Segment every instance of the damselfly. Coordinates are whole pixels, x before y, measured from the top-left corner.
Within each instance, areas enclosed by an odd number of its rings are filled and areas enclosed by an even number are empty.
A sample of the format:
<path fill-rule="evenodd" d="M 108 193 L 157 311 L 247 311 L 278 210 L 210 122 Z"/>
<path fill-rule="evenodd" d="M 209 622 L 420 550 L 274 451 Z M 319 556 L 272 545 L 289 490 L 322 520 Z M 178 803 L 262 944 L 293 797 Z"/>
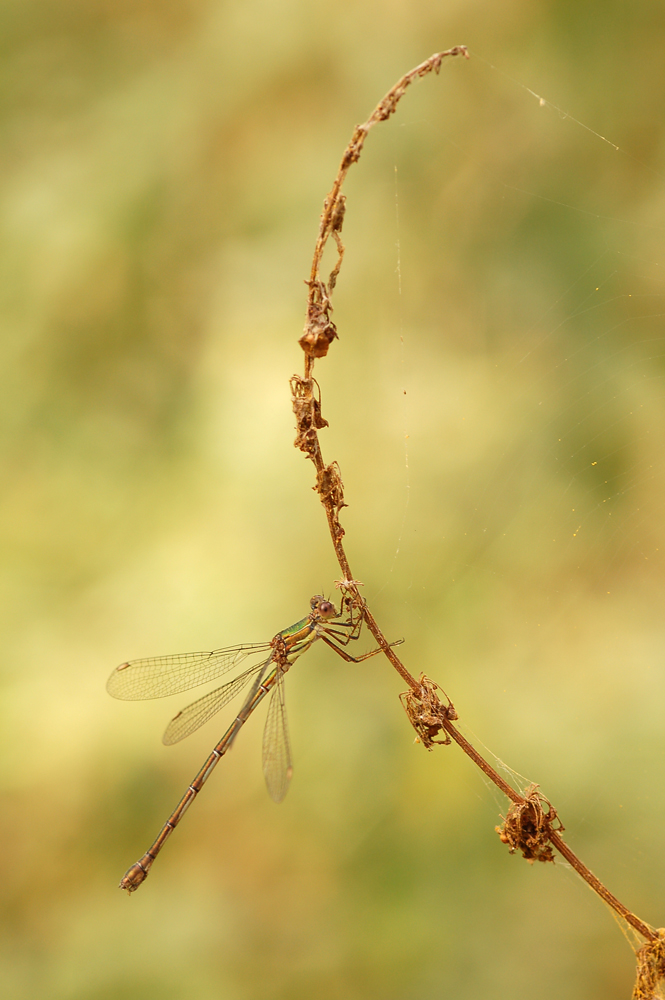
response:
<path fill-rule="evenodd" d="M 280 802 L 286 795 L 293 771 L 286 722 L 283 679 L 293 662 L 311 647 L 314 641 L 321 639 L 348 662 L 361 662 L 381 651 L 380 647 L 355 658 L 342 648 L 358 638 L 362 625 L 362 609 L 355 610 L 351 599 L 344 597 L 342 604 L 349 612 L 348 620 L 333 622 L 340 616 L 333 603 L 316 594 L 310 601 L 310 612 L 306 617 L 280 632 L 270 642 L 240 645 L 212 651 L 140 659 L 121 664 L 110 676 L 106 689 L 113 697 L 124 700 L 134 700 L 158 698 L 185 691 L 221 676 L 250 656 L 264 654 L 263 658 L 229 682 L 203 696 L 178 713 L 167 726 L 162 741 L 167 745 L 172 745 L 189 735 L 210 719 L 251 682 L 251 688 L 239 712 L 211 753 L 149 849 L 123 876 L 119 887 L 131 893 L 144 881 L 157 855 L 220 759 L 232 745 L 239 731 L 266 695 L 272 690 L 263 737 L 263 770 L 269 793 L 275 802 Z"/>

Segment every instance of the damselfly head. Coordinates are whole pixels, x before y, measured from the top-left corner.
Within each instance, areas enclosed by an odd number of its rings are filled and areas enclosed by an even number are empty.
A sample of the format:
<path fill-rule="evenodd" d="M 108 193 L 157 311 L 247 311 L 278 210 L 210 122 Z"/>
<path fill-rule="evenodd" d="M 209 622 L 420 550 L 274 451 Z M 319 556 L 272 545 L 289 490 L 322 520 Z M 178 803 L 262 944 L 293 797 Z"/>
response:
<path fill-rule="evenodd" d="M 322 595 L 316 595 L 311 598 L 310 603 L 311 610 L 323 619 L 329 619 L 337 616 L 337 611 L 333 603 L 324 598 Z"/>

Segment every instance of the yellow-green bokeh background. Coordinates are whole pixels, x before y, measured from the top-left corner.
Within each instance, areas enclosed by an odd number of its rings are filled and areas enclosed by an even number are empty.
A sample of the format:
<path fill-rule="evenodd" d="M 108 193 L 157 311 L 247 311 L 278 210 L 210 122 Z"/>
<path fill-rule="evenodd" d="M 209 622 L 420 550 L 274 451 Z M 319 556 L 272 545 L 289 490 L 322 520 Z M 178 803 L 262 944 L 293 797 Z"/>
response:
<path fill-rule="evenodd" d="M 428 754 L 415 745 L 396 696 L 404 685 L 379 658 L 355 668 L 316 646 L 289 676 L 288 695 L 295 773 L 288 799 L 277 809 L 265 794 L 260 769 L 260 720 L 252 720 L 131 902 L 115 888 L 122 872 L 144 851 L 225 725 L 219 720 L 173 750 L 159 743 L 163 724 L 187 699 L 132 705 L 109 700 L 103 687 L 109 671 L 124 658 L 265 639 L 303 614 L 310 594 L 331 588 L 338 573 L 312 486 L 312 468 L 294 448 L 287 378 L 300 367 L 304 288 L 320 207 L 349 134 L 399 75 L 438 49 L 465 42 L 473 53 L 413 88 L 392 120 L 373 132 L 347 186 L 346 257 L 334 304 L 341 339 L 317 369 L 330 428 L 321 434 L 326 458 L 340 461 L 349 507 L 343 514 L 351 563 L 389 636 L 405 636 L 404 661 L 440 681 L 456 703 L 463 725 L 507 763 L 541 785 L 560 810 L 570 842 L 611 889 L 648 922 L 665 924 L 663 883 L 665 382 L 663 356 L 665 11 L 659 3 L 423 0 L 229 0 L 3 0 L 2 21 L 2 610 L 2 994 L 20 1000 L 395 998 L 628 997 L 634 969 L 630 949 L 605 907 L 562 865 L 530 867 L 509 855 L 492 830 L 505 805 L 455 748 Z M 620 151 L 527 91 L 521 83 L 619 146 Z"/>

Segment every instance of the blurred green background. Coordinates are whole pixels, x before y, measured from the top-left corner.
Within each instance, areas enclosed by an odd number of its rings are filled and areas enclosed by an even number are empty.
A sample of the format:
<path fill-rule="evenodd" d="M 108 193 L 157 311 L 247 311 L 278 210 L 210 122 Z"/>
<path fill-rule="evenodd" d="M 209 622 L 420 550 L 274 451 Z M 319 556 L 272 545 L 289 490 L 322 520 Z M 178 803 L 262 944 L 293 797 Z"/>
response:
<path fill-rule="evenodd" d="M 388 636 L 405 638 L 404 662 L 436 679 L 452 697 L 466 733 L 541 787 L 560 810 L 570 844 L 626 904 L 655 926 L 665 924 L 662 788 L 665 765 L 663 615 L 665 466 L 663 5 L 645 2 L 342 0 L 333 5 L 305 0 L 3 0 L 1 18 L 2 502 L 2 995 L 63 1000 L 393 998 L 627 998 L 634 957 L 609 912 L 564 865 L 531 867 L 509 855 L 493 831 L 506 804 L 454 747 L 428 754 L 416 745 L 396 696 L 404 685 L 379 657 L 356 668 L 318 645 L 288 676 L 288 695 L 295 773 L 289 797 L 277 809 L 265 793 L 260 766 L 261 719 L 252 720 L 131 902 L 115 888 L 122 873 L 147 847 L 227 723 L 222 717 L 176 748 L 162 748 L 160 732 L 188 696 L 152 703 L 115 703 L 104 692 L 108 672 L 125 658 L 264 640 L 305 614 L 312 593 L 332 593 L 337 571 L 309 464 L 294 448 L 287 378 L 300 369 L 305 287 L 320 209 L 349 135 L 400 75 L 437 50 L 466 42 L 473 58 L 452 60 L 406 95 L 396 116 L 373 132 L 347 183 L 346 258 L 334 300 L 340 339 L 316 370 L 330 427 L 321 434 L 326 461 L 339 460 L 350 507 L 342 513 L 351 564 Z"/>

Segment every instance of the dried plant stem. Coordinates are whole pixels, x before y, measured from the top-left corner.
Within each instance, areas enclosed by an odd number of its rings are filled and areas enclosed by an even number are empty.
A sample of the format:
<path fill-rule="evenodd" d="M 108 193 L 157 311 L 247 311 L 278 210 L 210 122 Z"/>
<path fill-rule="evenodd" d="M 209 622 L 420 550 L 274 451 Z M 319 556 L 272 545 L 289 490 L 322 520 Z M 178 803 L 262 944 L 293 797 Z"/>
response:
<path fill-rule="evenodd" d="M 310 378 L 315 358 L 325 356 L 332 341 L 337 333 L 329 315 L 331 308 L 330 299 L 342 262 L 344 250 L 340 235 L 344 216 L 346 199 L 341 193 L 341 188 L 351 165 L 359 159 L 368 133 L 377 123 L 390 117 L 407 88 L 415 79 L 426 76 L 433 71 L 438 73 L 444 57 L 461 55 L 468 58 L 466 46 L 457 46 L 449 50 L 435 54 L 405 75 L 391 88 L 372 113 L 366 122 L 356 127 L 343 155 L 332 187 L 324 202 L 310 273 L 307 317 L 304 334 L 300 341 L 305 353 L 305 379 Z M 331 234 L 335 240 L 338 251 L 338 260 L 326 284 L 321 280 L 319 270 L 324 249 Z"/>
<path fill-rule="evenodd" d="M 626 908 L 579 859 L 556 831 L 551 831 L 549 838 L 551 843 L 576 871 L 607 904 L 639 933 L 648 940 L 654 942 L 658 940 L 658 931 L 641 920 Z"/>
<path fill-rule="evenodd" d="M 295 445 L 312 460 L 316 470 L 316 490 L 324 508 L 333 545 L 342 575 L 338 585 L 342 590 L 344 606 L 360 611 L 368 628 L 392 665 L 410 688 L 402 697 L 402 702 L 419 740 L 430 750 L 437 744 L 454 742 L 512 802 L 507 815 L 497 831 L 512 853 L 519 850 L 528 861 L 554 861 L 554 848 L 608 905 L 648 942 L 638 953 L 638 977 L 632 1000 L 648 1000 L 659 997 L 658 981 L 665 976 L 665 929 L 656 930 L 628 910 L 579 859 L 562 838 L 563 827 L 554 808 L 534 784 L 521 796 L 462 735 L 452 723 L 458 716 L 451 702 L 444 704 L 438 696 L 436 684 L 423 675 L 418 680 L 409 672 L 387 640 L 359 590 L 359 582 L 354 578 L 343 544 L 344 531 L 338 515 L 345 505 L 342 480 L 337 462 L 325 465 L 317 432 L 328 424 L 321 414 L 320 390 L 313 374 L 315 359 L 325 357 L 337 333 L 331 318 L 331 298 L 345 253 L 341 235 L 346 202 L 341 189 L 350 166 L 358 160 L 368 133 L 373 126 L 391 115 L 408 87 L 415 79 L 439 70 L 444 56 L 469 55 L 463 45 L 443 52 L 437 53 L 402 77 L 389 91 L 365 123 L 356 127 L 343 155 L 334 183 L 324 202 L 310 274 L 305 330 L 299 342 L 305 354 L 304 377 L 292 376 L 291 385 L 297 428 Z M 324 250 L 331 235 L 336 244 L 339 257 L 326 283 L 320 276 L 320 266 Z M 437 739 L 444 732 L 445 739 Z"/>

